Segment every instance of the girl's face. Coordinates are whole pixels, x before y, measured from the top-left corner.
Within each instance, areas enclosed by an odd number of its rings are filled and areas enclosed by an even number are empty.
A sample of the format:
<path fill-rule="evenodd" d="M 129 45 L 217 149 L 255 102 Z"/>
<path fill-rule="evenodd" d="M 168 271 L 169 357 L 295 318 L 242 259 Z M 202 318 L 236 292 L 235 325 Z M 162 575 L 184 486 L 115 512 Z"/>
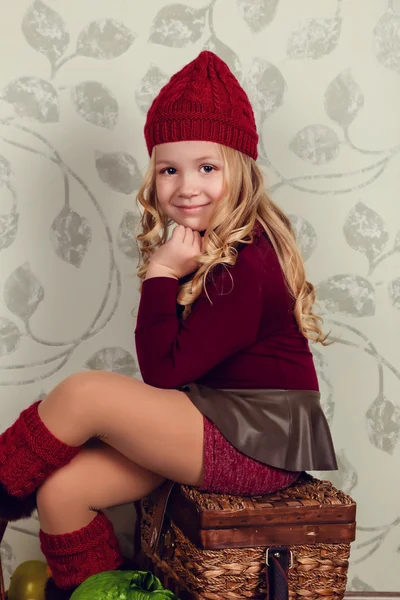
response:
<path fill-rule="evenodd" d="M 224 189 L 224 164 L 215 143 L 202 141 L 183 141 L 170 143 L 160 144 L 155 147 L 156 189 L 158 200 L 164 213 L 176 223 L 197 231 L 202 231 L 206 230 L 215 205 L 222 197 Z"/>

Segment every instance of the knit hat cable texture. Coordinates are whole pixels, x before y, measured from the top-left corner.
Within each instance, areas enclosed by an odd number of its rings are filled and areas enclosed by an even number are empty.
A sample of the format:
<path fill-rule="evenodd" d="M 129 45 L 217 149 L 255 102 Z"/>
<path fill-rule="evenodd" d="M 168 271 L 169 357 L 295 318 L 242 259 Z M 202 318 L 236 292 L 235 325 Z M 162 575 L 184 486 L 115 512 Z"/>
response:
<path fill-rule="evenodd" d="M 202 51 L 198 57 L 172 76 L 170 80 L 161 90 L 148 111 L 145 127 L 145 139 L 150 156 L 155 145 L 170 142 L 196 140 L 209 141 L 232 147 L 256 160 L 258 137 L 253 110 L 246 93 L 227 65 L 216 55 L 209 51 Z"/>

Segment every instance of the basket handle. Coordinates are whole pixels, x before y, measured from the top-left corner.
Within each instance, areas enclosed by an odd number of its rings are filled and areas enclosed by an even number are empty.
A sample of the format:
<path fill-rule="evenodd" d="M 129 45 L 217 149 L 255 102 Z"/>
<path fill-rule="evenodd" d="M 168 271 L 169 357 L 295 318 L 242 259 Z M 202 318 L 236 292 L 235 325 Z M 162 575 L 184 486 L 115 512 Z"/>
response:
<path fill-rule="evenodd" d="M 155 508 L 149 534 L 149 540 L 150 552 L 153 554 L 157 549 L 165 515 L 169 498 L 175 483 L 167 479 L 155 493 L 156 497 L 155 504 Z"/>
<path fill-rule="evenodd" d="M 175 483 L 172 481 L 166 480 L 158 491 L 158 497 L 157 499 L 153 517 L 153 521 L 150 528 L 149 536 L 150 550 L 152 553 L 156 551 L 160 537 L 168 502 L 170 496 Z"/>
<path fill-rule="evenodd" d="M 289 570 L 292 566 L 293 561 L 292 557 L 292 553 L 288 547 L 284 546 L 275 546 L 266 549 L 266 574 L 267 600 L 288 600 L 289 597 L 288 582 L 287 578 Z"/>

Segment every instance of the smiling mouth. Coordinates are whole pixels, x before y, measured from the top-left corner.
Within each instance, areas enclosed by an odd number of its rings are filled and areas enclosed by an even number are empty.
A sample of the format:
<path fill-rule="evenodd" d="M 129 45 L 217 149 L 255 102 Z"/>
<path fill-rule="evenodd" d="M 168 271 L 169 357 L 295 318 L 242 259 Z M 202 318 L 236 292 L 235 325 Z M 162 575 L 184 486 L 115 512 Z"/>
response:
<path fill-rule="evenodd" d="M 184 206 L 177 206 L 175 207 L 182 211 L 188 213 L 193 213 L 198 212 L 205 208 L 206 207 L 210 205 L 208 204 L 204 204 L 204 205 Z"/>

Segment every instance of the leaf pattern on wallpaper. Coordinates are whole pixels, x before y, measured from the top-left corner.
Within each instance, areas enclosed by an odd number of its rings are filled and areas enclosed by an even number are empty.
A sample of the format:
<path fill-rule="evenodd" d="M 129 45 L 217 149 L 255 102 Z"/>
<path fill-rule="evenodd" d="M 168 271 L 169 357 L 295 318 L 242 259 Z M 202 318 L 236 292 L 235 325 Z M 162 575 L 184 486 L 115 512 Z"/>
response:
<path fill-rule="evenodd" d="M 0 317 L 0 357 L 5 356 L 11 354 L 17 350 L 19 346 L 21 335 L 19 329 L 15 323 L 9 319 L 5 317 Z"/>
<path fill-rule="evenodd" d="M 13 171 L 10 163 L 6 157 L 0 155 L 0 187 L 4 186 L 9 189 L 13 189 L 15 179 Z"/>
<path fill-rule="evenodd" d="M 168 81 L 170 77 L 155 64 L 151 63 L 147 71 L 139 83 L 138 87 L 135 90 L 135 96 L 136 102 L 141 111 L 146 114 L 151 105 L 152 102 L 162 88 Z"/>
<path fill-rule="evenodd" d="M 337 134 L 329 127 L 319 124 L 313 124 L 305 127 L 296 134 L 290 142 L 289 147 L 298 157 L 314 165 L 322 165 L 335 159 L 339 152 L 340 143 Z"/>
<path fill-rule="evenodd" d="M 337 18 L 312 18 L 305 21 L 300 21 L 290 34 L 287 45 L 287 53 L 290 58 L 301 59 L 318 59 L 332 52 L 336 47 L 339 41 L 341 28 L 341 21 Z"/>
<path fill-rule="evenodd" d="M 19 219 L 19 215 L 14 208 L 9 214 L 0 214 L 0 250 L 3 250 L 9 247 L 15 240 L 17 235 Z"/>
<path fill-rule="evenodd" d="M 141 186 L 142 177 L 135 158 L 128 153 L 122 151 L 110 153 L 103 153 L 97 150 L 95 153 L 95 162 L 97 171 L 100 178 L 105 184 L 113 190 L 125 194 L 130 194 Z"/>
<path fill-rule="evenodd" d="M 338 471 L 332 472 L 329 477 L 334 486 L 346 493 L 351 495 L 358 482 L 358 476 L 354 467 L 348 459 L 344 451 L 340 449 L 336 454 L 338 466 Z"/>
<path fill-rule="evenodd" d="M 400 231 L 398 231 L 396 235 L 395 240 L 394 247 L 395 251 L 400 251 Z"/>
<path fill-rule="evenodd" d="M 374 48 L 377 57 L 381 64 L 387 68 L 400 73 L 400 14 L 390 10 L 383 15 L 376 25 L 373 31 Z"/>
<path fill-rule="evenodd" d="M 78 268 L 80 267 L 84 257 L 90 245 L 92 237 L 92 230 L 90 225 L 86 218 L 82 216 L 77 212 L 66 206 L 60 212 L 53 221 L 50 231 L 50 238 L 56 253 L 62 260 Z"/>
<path fill-rule="evenodd" d="M 38 77 L 20 77 L 10 82 L 0 93 L 0 99 L 14 106 L 16 114 L 21 117 L 26 117 L 41 123 L 53 123 L 59 121 L 60 111 L 58 93 L 54 87 L 49 82 L 39 78 Z"/>
<path fill-rule="evenodd" d="M 112 92 L 102 83 L 95 81 L 84 81 L 73 88 L 71 92 L 73 103 L 78 114 L 86 121 L 98 126 L 113 130 L 117 123 L 119 115 L 119 109 L 117 101 Z"/>
<path fill-rule="evenodd" d="M 174 48 L 182 48 L 188 45 L 197 42 L 202 36 L 205 26 L 207 12 L 207 8 L 196 9 L 186 5 L 180 4 L 169 4 L 160 9 L 153 21 L 150 34 L 149 41 L 153 43 L 168 46 Z"/>
<path fill-rule="evenodd" d="M 400 277 L 397 278 L 389 282 L 388 286 L 389 296 L 392 304 L 395 309 L 400 310 Z"/>
<path fill-rule="evenodd" d="M 310 258 L 316 247 L 317 243 L 317 234 L 313 226 L 305 219 L 299 215 L 288 215 L 295 233 L 298 246 L 302 257 L 305 262 Z"/>
<path fill-rule="evenodd" d="M 319 302 L 324 302 L 327 311 L 333 313 L 340 313 L 347 316 L 360 317 L 369 317 L 375 314 L 376 305 L 375 290 L 372 284 L 365 278 L 357 275 L 349 274 L 337 274 L 318 284 L 317 289 L 317 297 Z"/>
<path fill-rule="evenodd" d="M 39 305 L 44 300 L 44 289 L 42 284 L 32 271 L 29 263 L 26 262 L 12 272 L 6 280 L 4 287 L 4 298 L 7 308 L 14 314 L 18 316 L 24 321 L 28 321 L 36 311 Z"/>
<path fill-rule="evenodd" d="M 373 592 L 376 590 L 375 589 L 357 576 L 356 576 L 351 579 L 351 580 L 348 585 L 348 591 L 355 592 L 353 591 L 369 592 Z"/>
<path fill-rule="evenodd" d="M 229 67 L 229 68 L 240 82 L 242 75 L 242 69 L 240 61 L 238 55 L 228 46 L 219 40 L 215 35 L 211 35 L 205 43 L 203 47 L 204 50 L 207 50 L 212 52 L 219 56 Z"/>
<path fill-rule="evenodd" d="M 269 24 L 274 19 L 279 0 L 237 0 L 238 7 L 245 21 L 253 33 L 257 34 Z"/>
<path fill-rule="evenodd" d="M 106 60 L 117 58 L 126 52 L 131 46 L 137 36 L 127 27 L 124 24 L 113 19 L 101 19 L 89 23 L 80 33 L 77 40 L 76 53 L 80 55 L 92 58 Z"/>
<path fill-rule="evenodd" d="M 358 113 L 364 105 L 364 96 L 362 91 L 353 77 L 350 69 L 346 69 L 340 73 L 335 78 L 328 86 L 325 92 L 325 106 L 326 112 L 331 119 L 345 128 L 349 126 L 356 117 Z"/>
<path fill-rule="evenodd" d="M 361 202 L 358 202 L 350 211 L 346 219 L 343 229 L 346 240 L 350 247 L 365 254 L 370 263 L 379 256 L 385 248 L 389 239 L 389 235 L 383 219 L 379 214 Z"/>
<path fill-rule="evenodd" d="M 7 248 L 15 241 L 18 229 L 19 217 L 15 204 L 15 177 L 9 161 L 4 156 L 0 155 L 0 188 L 7 188 L 13 197 L 14 203 L 9 213 L 4 212 L 0 212 L 0 250 L 3 250 Z M 1 203 L 0 205 L 0 211 L 2 210 Z"/>
<path fill-rule="evenodd" d="M 12 548 L 8 542 L 3 539 L 1 543 L 0 552 L 1 561 L 3 572 L 7 573 L 10 577 L 14 571 L 16 566 L 16 557 Z"/>
<path fill-rule="evenodd" d="M 396 449 L 400 434 L 400 407 L 380 393 L 368 409 L 366 413 L 366 420 L 368 436 L 372 445 L 388 454 L 393 455 Z"/>
<path fill-rule="evenodd" d="M 333 166 L 332 170 L 322 169 L 315 170 L 312 174 L 306 171 L 298 177 L 289 177 L 289 183 L 293 182 L 295 188 L 306 193 L 311 194 L 315 197 L 329 197 L 334 196 L 344 198 L 349 194 L 354 194 L 361 189 L 367 188 L 377 181 L 386 170 L 389 161 L 387 157 L 374 160 L 372 164 L 368 164 L 360 168 L 347 163 L 342 168 L 338 167 L 337 169 Z M 314 158 L 311 148 L 310 150 L 311 157 Z M 324 152 L 321 148 L 317 153 Z M 304 162 L 308 162 L 306 157 Z"/>
<path fill-rule="evenodd" d="M 126 209 L 118 229 L 116 241 L 117 241 L 117 245 L 121 252 L 129 259 L 137 261 L 139 256 L 137 241 L 137 228 L 139 220 L 139 216 L 132 211 Z"/>
<path fill-rule="evenodd" d="M 311 345 L 310 348 L 312 352 L 315 366 L 321 390 L 321 405 L 329 425 L 332 425 L 334 415 L 335 405 L 333 396 L 334 390 L 332 382 L 328 363 L 322 351 L 316 348 L 315 345 Z"/>
<path fill-rule="evenodd" d="M 86 367 L 95 370 L 101 370 L 114 372 L 130 376 L 132 376 L 139 372 L 135 361 L 132 355 L 124 349 L 120 347 L 108 347 L 98 351 L 89 358 L 86 362 Z"/>
<path fill-rule="evenodd" d="M 286 88 L 286 84 L 282 74 L 277 67 L 268 61 L 260 57 L 254 57 L 250 69 L 244 80 L 244 86 L 251 102 L 259 124 L 260 124 L 277 110 L 283 104 Z"/>
<path fill-rule="evenodd" d="M 35 0 L 28 8 L 22 22 L 22 31 L 27 41 L 31 47 L 47 57 L 52 64 L 64 54 L 69 44 L 70 38 L 66 25 L 59 14 L 40 0 Z"/>

